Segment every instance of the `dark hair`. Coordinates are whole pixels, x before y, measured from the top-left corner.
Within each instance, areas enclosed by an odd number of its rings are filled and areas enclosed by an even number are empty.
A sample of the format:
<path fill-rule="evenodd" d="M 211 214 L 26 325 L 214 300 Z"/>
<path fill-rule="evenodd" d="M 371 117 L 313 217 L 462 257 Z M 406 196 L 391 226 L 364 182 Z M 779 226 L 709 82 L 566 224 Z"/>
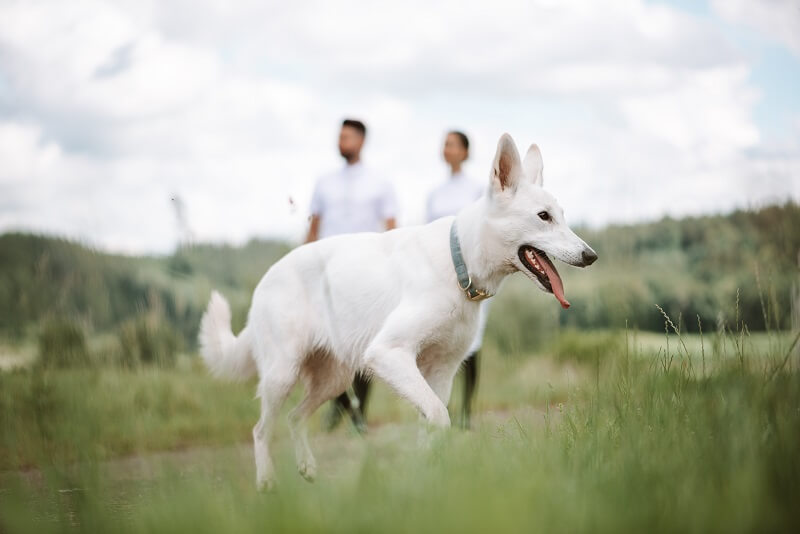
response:
<path fill-rule="evenodd" d="M 364 137 L 366 136 L 366 132 L 367 130 L 365 125 L 362 121 L 353 119 L 345 119 L 342 123 L 342 127 L 350 127 L 356 130 Z"/>
<path fill-rule="evenodd" d="M 465 150 L 469 150 L 469 140 L 467 136 L 463 132 L 456 130 L 452 130 L 448 132 L 448 135 L 452 134 L 458 137 L 462 145 Z"/>

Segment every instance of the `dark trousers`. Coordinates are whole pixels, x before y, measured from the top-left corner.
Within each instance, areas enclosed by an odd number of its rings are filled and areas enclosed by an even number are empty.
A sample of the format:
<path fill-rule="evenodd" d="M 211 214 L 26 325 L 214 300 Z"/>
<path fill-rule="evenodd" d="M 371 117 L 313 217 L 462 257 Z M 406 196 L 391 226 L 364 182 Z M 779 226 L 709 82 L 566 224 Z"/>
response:
<path fill-rule="evenodd" d="M 463 364 L 464 384 L 462 402 L 462 415 L 460 424 L 462 428 L 467 429 L 471 427 L 471 419 L 472 407 L 476 390 L 477 390 L 479 372 L 478 371 L 480 350 L 470 354 Z"/>
<path fill-rule="evenodd" d="M 359 433 L 365 432 L 366 428 L 366 409 L 370 386 L 370 379 L 360 373 L 357 373 L 352 384 L 352 388 L 357 405 L 352 403 L 348 391 L 343 392 L 335 400 L 334 410 L 340 413 L 344 413 L 348 414 Z M 338 418 L 335 418 L 330 426 L 332 429 L 338 422 Z"/>
<path fill-rule="evenodd" d="M 348 414 L 357 430 L 363 433 L 366 429 L 366 409 L 370 386 L 369 379 L 359 373 L 355 377 L 352 386 L 353 392 L 357 400 L 357 406 L 354 406 L 347 391 L 335 398 L 335 409 L 336 415 L 343 413 Z M 474 397 L 477 389 L 479 357 L 480 350 L 468 355 L 463 364 L 464 383 L 460 424 L 462 428 L 469 428 Z M 338 417 L 334 416 L 329 427 L 333 428 L 338 422 Z"/>

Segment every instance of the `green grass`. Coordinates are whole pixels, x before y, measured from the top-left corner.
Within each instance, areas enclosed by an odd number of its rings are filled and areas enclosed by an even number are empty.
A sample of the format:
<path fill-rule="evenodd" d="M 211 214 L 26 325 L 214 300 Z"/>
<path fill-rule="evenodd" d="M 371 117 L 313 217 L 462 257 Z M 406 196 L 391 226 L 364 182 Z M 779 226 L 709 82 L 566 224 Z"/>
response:
<path fill-rule="evenodd" d="M 798 531 L 800 500 L 800 348 L 789 349 L 798 337 L 797 252 L 800 241 L 800 206 L 789 204 L 747 212 L 579 232 L 601 255 L 589 270 L 562 269 L 572 308 L 565 312 L 521 275 L 511 278 L 493 302 L 482 360 L 475 430 L 438 434 L 428 448 L 418 446 L 417 413 L 380 384 L 375 386 L 369 409 L 370 434 L 362 440 L 346 424 L 330 435 L 320 430 L 320 414 L 312 422 L 312 444 L 319 462 L 319 481 L 310 486 L 297 475 L 286 424 L 279 424 L 274 447 L 280 482 L 278 494 L 256 493 L 250 430 L 259 415 L 253 383 L 229 384 L 212 380 L 190 352 L 194 350 L 197 326 L 211 288 L 221 289 L 232 303 L 234 331 L 243 326 L 253 289 L 265 270 L 290 248 L 285 244 L 253 241 L 242 247 L 200 245 L 178 251 L 171 257 L 120 258 L 57 239 L 18 234 L 0 236 L 4 281 L 0 285 L 0 441 L 0 532 L 253 532 L 355 532 Z M 658 302 L 677 323 L 669 334 L 635 331 L 661 328 L 665 319 L 653 304 Z M 461 382 L 457 379 L 450 410 L 458 414 Z M 756 330 L 785 330 L 781 333 L 749 333 L 744 323 Z"/>
<path fill-rule="evenodd" d="M 192 359 L 181 358 L 176 369 L 29 370 L 0 374 L 0 414 L 3 428 L 0 483 L 0 531 L 43 532 L 77 529 L 92 532 L 320 532 L 368 532 L 691 531 L 696 532 L 797 531 L 800 499 L 800 382 L 797 357 L 789 351 L 794 335 L 753 336 L 740 352 L 731 334 L 704 371 L 692 363 L 703 348 L 713 354 L 707 339 L 670 336 L 668 354 L 665 338 L 641 334 L 625 333 L 566 331 L 539 355 L 505 355 L 490 345 L 483 354 L 478 426 L 471 433 L 454 430 L 436 436 L 429 447 L 419 447 L 414 413 L 382 388 L 376 388 L 370 415 L 372 430 L 366 439 L 356 438 L 346 427 L 327 435 L 314 428 L 312 443 L 319 459 L 320 479 L 309 485 L 294 472 L 292 450 L 283 424 L 275 442 L 280 490 L 266 495 L 256 493 L 249 435 L 257 414 L 252 384 L 227 384 L 211 381 Z M 147 453 L 170 448 L 172 453 Z"/>
<path fill-rule="evenodd" d="M 252 428 L 258 417 L 258 402 L 254 399 L 255 381 L 242 384 L 228 383 L 212 379 L 198 359 L 183 355 L 177 368 L 142 367 L 131 370 L 112 365 L 64 369 L 36 366 L 0 374 L 0 421 L 5 430 L 0 438 L 0 469 L 28 468 L 55 463 L 61 464 L 82 460 L 102 460 L 120 456 L 153 451 L 182 449 L 192 446 L 227 445 L 250 440 Z M 576 382 L 586 371 L 572 364 L 562 365 L 547 358 L 508 359 L 488 347 L 481 360 L 482 380 L 488 385 L 480 391 L 477 406 L 478 411 L 502 410 L 521 405 L 543 406 L 547 403 L 565 401 Z M 416 412 L 381 383 L 376 383 L 372 391 L 369 409 L 369 422 L 378 425 L 391 422 L 416 422 Z M 461 398 L 459 378 L 453 396 L 454 414 Z M 286 404 L 285 411 L 298 401 L 299 386 Z M 277 430 L 279 437 L 287 433 L 282 423 Z M 320 412 L 311 424 L 319 428 Z"/>
<path fill-rule="evenodd" d="M 6 469 L 65 464 L 80 460 L 99 460 L 132 453 L 192 446 L 230 443 L 247 439 L 257 414 L 252 387 L 213 381 L 199 368 L 187 366 L 176 370 L 146 368 L 132 372 L 113 367 L 54 370 L 39 367 L 0 374 L 0 420 L 3 430 L 0 440 L 0 469 Z"/>

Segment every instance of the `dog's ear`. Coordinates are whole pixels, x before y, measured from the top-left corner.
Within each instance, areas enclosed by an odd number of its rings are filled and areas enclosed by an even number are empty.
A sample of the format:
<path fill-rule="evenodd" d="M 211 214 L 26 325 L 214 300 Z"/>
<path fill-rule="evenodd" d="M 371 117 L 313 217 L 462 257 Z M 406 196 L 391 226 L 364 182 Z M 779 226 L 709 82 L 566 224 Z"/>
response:
<path fill-rule="evenodd" d="M 533 143 L 529 148 L 523 162 L 523 167 L 526 178 L 535 184 L 541 187 L 543 186 L 543 163 L 541 153 L 537 145 Z"/>
<path fill-rule="evenodd" d="M 513 193 L 517 188 L 523 172 L 520 157 L 514 142 L 510 135 L 505 133 L 500 138 L 492 168 L 491 183 L 491 189 L 493 193 L 499 193 L 503 191 L 509 191 Z"/>

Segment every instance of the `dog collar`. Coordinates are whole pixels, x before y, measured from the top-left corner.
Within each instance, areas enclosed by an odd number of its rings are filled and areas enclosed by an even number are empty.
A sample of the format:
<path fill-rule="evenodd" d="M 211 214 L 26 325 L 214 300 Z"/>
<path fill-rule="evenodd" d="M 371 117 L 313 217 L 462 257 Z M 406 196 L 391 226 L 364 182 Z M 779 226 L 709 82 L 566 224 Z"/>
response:
<path fill-rule="evenodd" d="M 457 231 L 456 221 L 454 220 L 451 226 L 450 233 L 450 247 L 451 255 L 456 274 L 459 287 L 466 295 L 469 300 L 474 301 L 480 301 L 489 298 L 493 295 L 474 287 L 466 265 L 463 258 Z"/>

